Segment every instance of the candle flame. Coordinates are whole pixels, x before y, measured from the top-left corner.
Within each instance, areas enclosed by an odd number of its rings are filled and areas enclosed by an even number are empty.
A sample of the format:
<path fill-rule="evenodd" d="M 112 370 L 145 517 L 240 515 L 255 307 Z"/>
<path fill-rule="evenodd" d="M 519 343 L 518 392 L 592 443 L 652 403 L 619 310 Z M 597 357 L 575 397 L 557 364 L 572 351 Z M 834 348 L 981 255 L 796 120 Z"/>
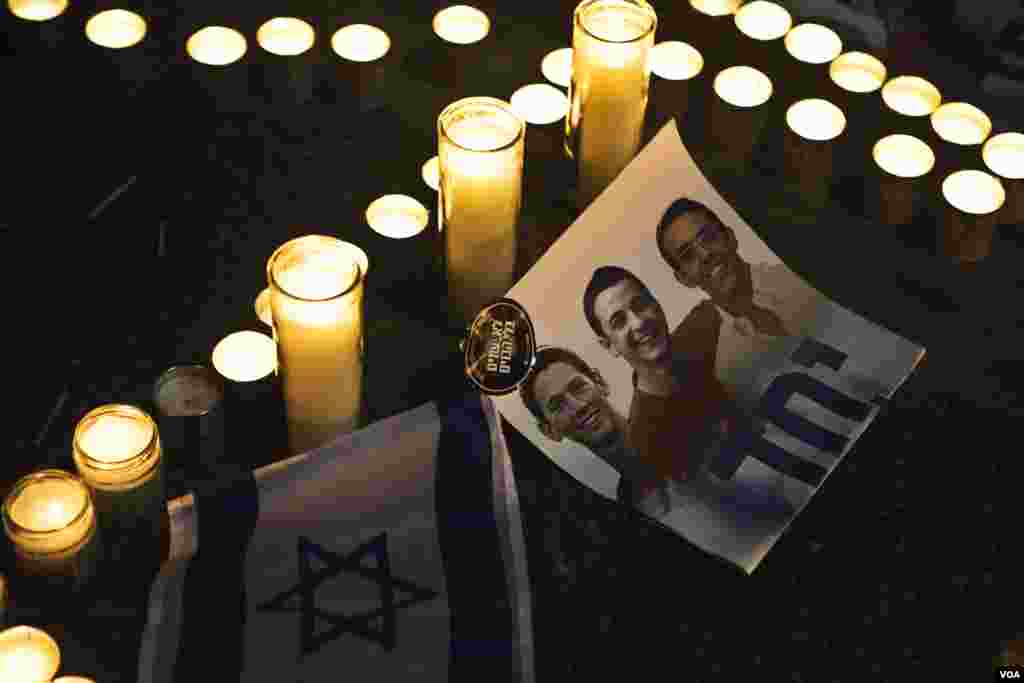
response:
<path fill-rule="evenodd" d="M 744 0 L 690 0 L 690 3 L 693 8 L 704 14 L 711 16 L 723 16 L 735 13 L 739 8 Z"/>
<path fill-rule="evenodd" d="M 570 47 L 555 50 L 549 53 L 543 58 L 541 66 L 542 73 L 546 79 L 559 86 L 564 87 L 569 87 L 571 79 L 572 69 L 573 49 Z"/>
<path fill-rule="evenodd" d="M 517 114 L 529 123 L 537 125 L 544 125 L 553 123 L 564 118 L 569 108 L 568 98 L 564 92 L 548 84 L 530 84 L 520 88 L 510 97 L 510 104 Z"/>
<path fill-rule="evenodd" d="M 247 42 L 244 36 L 236 30 L 221 26 L 208 26 L 194 33 L 188 40 L 186 44 L 186 50 L 190 57 L 199 62 L 207 65 L 222 66 L 233 63 L 242 58 L 247 50 Z"/>
<path fill-rule="evenodd" d="M 651 71 L 661 78 L 669 80 L 686 80 L 696 77 L 704 67 L 704 60 L 700 52 L 689 44 L 679 41 L 667 41 L 656 44 L 651 50 Z"/>
<path fill-rule="evenodd" d="M 14 15 L 22 19 L 32 21 L 44 21 L 52 19 L 63 13 L 68 5 L 68 0 L 8 0 L 8 7 Z"/>
<path fill-rule="evenodd" d="M 254 331 L 239 331 L 224 337 L 214 348 L 212 358 L 213 367 L 225 378 L 237 382 L 247 382 L 259 380 L 271 374 L 277 366 L 277 350 L 275 341 L 265 334 Z"/>
<path fill-rule="evenodd" d="M 113 49 L 121 49 L 135 45 L 142 40 L 146 32 L 146 22 L 142 17 L 130 11 L 118 9 L 111 9 L 99 13 L 90 18 L 86 25 L 85 30 L 88 40 L 100 46 Z"/>
<path fill-rule="evenodd" d="M 292 17 L 277 17 L 269 20 L 259 27 L 257 34 L 257 42 L 266 51 L 279 56 L 297 56 L 309 50 L 315 42 L 315 32 L 312 26 L 303 20 Z"/>
<path fill-rule="evenodd" d="M 909 135 L 897 134 L 887 136 L 879 140 L 873 148 L 873 158 L 880 168 L 893 175 L 903 178 L 914 178 L 922 176 L 931 171 L 935 163 L 935 154 L 927 144 L 919 139 Z"/>
<path fill-rule="evenodd" d="M 767 41 L 776 40 L 785 36 L 792 26 L 792 18 L 789 12 L 778 4 L 764 0 L 755 0 L 742 6 L 735 14 L 734 21 L 739 31 L 750 38 L 761 41 Z"/>
<path fill-rule="evenodd" d="M 843 46 L 841 38 L 831 29 L 823 25 L 811 23 L 804 23 L 795 27 L 786 34 L 785 45 L 788 52 L 799 61 L 811 64 L 823 64 L 833 61 L 840 55 Z"/>
<path fill-rule="evenodd" d="M 846 117 L 838 107 L 824 99 L 805 99 L 794 104 L 787 110 L 786 119 L 789 128 L 798 135 L 806 139 L 816 141 L 827 141 L 838 137 L 846 127 Z"/>
<path fill-rule="evenodd" d="M 720 98 L 736 107 L 750 108 L 759 106 L 768 101 L 772 94 L 773 88 L 771 80 L 759 70 L 746 66 L 734 66 L 721 71 L 715 79 L 714 84 L 714 90 Z"/>
<path fill-rule="evenodd" d="M 457 44 L 470 44 L 478 42 L 488 35 L 490 28 L 490 21 L 486 14 L 478 9 L 467 5 L 454 5 L 437 12 L 433 20 L 433 28 L 435 33 L 445 41 Z"/>
<path fill-rule="evenodd" d="M 983 148 L 983 158 L 988 168 L 1001 177 L 1009 179 L 1024 179 L 1024 134 L 1016 132 L 1008 132 L 994 136 L 986 142 Z"/>
<path fill-rule="evenodd" d="M 1006 197 L 1005 190 L 998 179 L 987 173 L 975 170 L 961 170 L 951 174 L 943 181 L 942 188 L 943 195 L 952 206 L 966 213 L 977 215 L 983 215 L 995 212 L 1004 204 Z"/>
<path fill-rule="evenodd" d="M 380 59 L 389 51 L 391 44 L 390 39 L 386 32 L 374 26 L 366 24 L 352 24 L 339 29 L 333 36 L 331 40 L 332 48 L 336 54 L 345 59 L 358 62 L 370 62 Z"/>
<path fill-rule="evenodd" d="M 393 194 L 380 197 L 372 202 L 368 207 L 365 213 L 367 222 L 374 231 L 384 236 L 396 239 L 408 238 L 418 234 L 424 229 L 429 221 L 429 210 L 415 199 L 406 195 Z"/>
<path fill-rule="evenodd" d="M 946 103 L 937 108 L 931 115 L 931 125 L 940 138 L 948 142 L 961 145 L 979 145 L 987 138 L 992 129 L 991 119 L 982 111 L 972 105 L 962 102 Z"/>
<path fill-rule="evenodd" d="M 887 71 L 883 63 L 871 55 L 861 52 L 849 52 L 841 55 L 832 62 L 829 73 L 834 83 L 845 90 L 856 93 L 868 93 L 879 89 L 885 81 Z"/>
<path fill-rule="evenodd" d="M 423 164 L 421 168 L 421 177 L 426 184 L 435 191 L 439 190 L 440 183 L 439 176 L 439 156 L 434 156 Z"/>
<path fill-rule="evenodd" d="M 915 76 L 901 76 L 892 79 L 886 83 L 882 90 L 882 97 L 887 106 L 898 113 L 908 116 L 922 116 L 929 115 L 939 107 L 941 100 L 941 95 L 936 87 L 926 80 Z"/>

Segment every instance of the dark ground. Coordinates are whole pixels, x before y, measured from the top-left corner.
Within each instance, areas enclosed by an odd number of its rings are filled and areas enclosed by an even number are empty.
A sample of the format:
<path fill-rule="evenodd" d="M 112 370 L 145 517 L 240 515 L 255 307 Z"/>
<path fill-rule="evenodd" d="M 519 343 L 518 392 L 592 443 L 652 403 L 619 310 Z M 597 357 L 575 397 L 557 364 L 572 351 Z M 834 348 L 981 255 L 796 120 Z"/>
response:
<path fill-rule="evenodd" d="M 828 216 L 809 214 L 771 172 L 771 149 L 761 149 L 760 166 L 743 178 L 722 178 L 722 188 L 783 258 L 830 297 L 928 347 L 926 360 L 752 576 L 747 577 L 578 485 L 511 433 L 533 588 L 539 681 L 660 674 L 670 680 L 734 681 L 754 672 L 767 681 L 902 681 L 943 672 L 945 680 L 986 681 L 1001 643 L 1020 629 L 1018 442 L 1022 356 L 1021 226 L 1001 226 L 991 258 L 971 273 L 960 272 L 934 253 L 934 225 L 926 215 L 899 235 L 832 207 Z M 82 43 L 72 31 L 48 50 L 23 26 L 11 27 L 5 59 L 8 182 L 1 219 L 9 283 L 6 334 L 15 399 L 6 402 L 14 448 L 6 480 L 43 462 L 67 467 L 70 430 L 85 410 L 105 402 L 144 400 L 151 380 L 173 361 L 206 360 L 214 342 L 231 331 L 257 325 L 250 305 L 263 284 L 266 256 L 289 237 L 321 229 L 363 245 L 376 268 L 370 295 L 370 413 L 377 418 L 431 400 L 455 339 L 437 330 L 434 243 L 389 244 L 368 230 L 361 213 L 374 197 L 394 191 L 414 195 L 434 210 L 433 196 L 419 181 L 419 165 L 433 154 L 431 132 L 438 109 L 452 99 L 447 85 L 430 85 L 429 27 L 382 11 L 380 22 L 394 21 L 393 40 L 413 54 L 387 82 L 385 111 L 353 115 L 322 89 L 313 105 L 213 100 L 185 65 L 164 60 L 186 20 L 168 16 L 147 47 L 157 59 L 136 76 Z M 566 43 L 547 23 L 519 18 L 508 28 L 499 23 L 486 61 L 467 62 L 467 89 L 505 97 L 521 84 L 538 80 L 542 54 Z M 551 197 L 526 201 L 524 257 L 534 257 L 573 216 Z M 30 446 L 76 360 L 83 361 L 74 392 L 39 451 Z M 99 222 L 82 219 L 97 202 L 134 174 L 138 184 Z M 168 257 L 161 262 L 152 257 L 159 222 L 168 222 Z M 118 681 L 112 665 L 96 679 Z M 413 343 L 417 358 L 404 358 Z"/>

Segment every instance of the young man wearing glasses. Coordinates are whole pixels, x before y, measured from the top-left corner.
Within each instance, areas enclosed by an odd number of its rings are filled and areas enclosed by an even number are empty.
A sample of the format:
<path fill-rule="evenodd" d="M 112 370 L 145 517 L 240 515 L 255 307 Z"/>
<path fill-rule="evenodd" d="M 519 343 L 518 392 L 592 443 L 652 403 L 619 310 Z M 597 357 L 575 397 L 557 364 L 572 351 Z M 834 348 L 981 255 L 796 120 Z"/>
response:
<path fill-rule="evenodd" d="M 717 334 L 704 334 L 703 339 L 714 339 L 715 349 L 703 349 L 714 358 L 716 376 L 734 391 L 744 385 L 744 375 L 750 375 L 744 364 L 735 361 L 753 358 L 773 349 L 785 353 L 792 342 L 785 338 L 802 336 L 824 299 L 783 264 L 746 263 L 738 252 L 738 241 L 734 232 L 703 204 L 686 198 L 679 198 L 667 208 L 657 228 L 657 244 L 660 253 L 681 285 L 702 290 L 714 307 L 713 312 L 695 310 L 689 317 L 699 316 L 701 324 L 719 328 Z"/>
<path fill-rule="evenodd" d="M 626 445 L 626 418 L 615 410 L 609 401 L 610 390 L 602 375 L 571 350 L 557 347 L 543 347 L 537 353 L 534 368 L 519 390 L 520 397 L 526 407 L 537 420 L 540 431 L 552 441 L 559 442 L 566 438 L 585 447 L 621 474 L 616 497 L 620 501 L 655 517 L 660 517 L 667 513 L 670 505 L 665 482 Z"/>

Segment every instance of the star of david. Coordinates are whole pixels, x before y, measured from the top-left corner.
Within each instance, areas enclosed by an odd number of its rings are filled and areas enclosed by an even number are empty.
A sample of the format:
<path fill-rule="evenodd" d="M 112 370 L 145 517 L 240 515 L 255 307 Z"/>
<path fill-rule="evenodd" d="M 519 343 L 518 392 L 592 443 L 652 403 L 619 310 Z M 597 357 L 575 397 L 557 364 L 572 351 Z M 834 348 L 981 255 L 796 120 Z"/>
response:
<path fill-rule="evenodd" d="M 389 562 L 386 533 L 382 533 L 363 544 L 347 555 L 332 552 L 302 536 L 298 537 L 297 546 L 300 579 L 298 584 L 257 606 L 258 611 L 285 612 L 299 612 L 301 616 L 299 627 L 301 650 L 301 657 L 318 651 L 326 644 L 345 634 L 351 634 L 376 643 L 389 652 L 397 646 L 397 610 L 436 599 L 441 594 L 431 589 L 418 586 L 411 582 L 392 575 Z M 381 607 L 353 614 L 341 614 L 316 607 L 315 592 L 319 584 L 344 572 L 349 572 L 377 583 Z M 318 619 L 332 626 L 322 633 L 315 632 Z M 369 555 L 376 560 L 376 567 L 363 566 L 363 558 Z M 314 555 L 326 566 L 318 570 L 313 569 L 311 560 Z M 302 598 L 297 608 L 288 604 L 296 595 Z M 407 596 L 398 598 L 399 590 Z"/>

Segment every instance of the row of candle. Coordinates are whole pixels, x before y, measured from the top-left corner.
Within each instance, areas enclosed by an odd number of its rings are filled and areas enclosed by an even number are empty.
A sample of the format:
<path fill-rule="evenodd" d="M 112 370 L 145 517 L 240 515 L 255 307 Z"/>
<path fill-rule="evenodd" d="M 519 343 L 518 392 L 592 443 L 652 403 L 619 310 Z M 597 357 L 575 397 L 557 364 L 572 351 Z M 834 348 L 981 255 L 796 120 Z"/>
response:
<path fill-rule="evenodd" d="M 123 49 L 138 45 L 146 35 L 148 25 L 142 16 L 125 9 L 108 9 L 93 15 L 85 24 L 85 34 L 91 42 L 104 48 Z M 193 33 L 186 41 L 186 53 L 200 63 L 215 66 L 225 66 L 241 60 L 247 50 L 247 40 L 239 30 L 223 26 L 206 26 Z M 298 56 L 308 51 L 315 43 L 315 30 L 307 21 L 294 17 L 275 17 L 264 22 L 257 30 L 256 39 L 262 49 L 279 56 Z M 358 62 L 374 61 L 384 56 L 390 48 L 390 38 L 384 30 L 368 24 L 351 24 L 337 30 L 331 37 L 332 50 L 341 58 Z M 440 10 L 433 19 L 434 33 L 450 43 L 467 44 L 481 40 L 490 31 L 490 23 L 486 14 L 470 6 L 456 5 Z M 31 21 L 49 21 L 66 11 L 68 0 L 8 0 L 8 5 L 14 16 Z"/>

